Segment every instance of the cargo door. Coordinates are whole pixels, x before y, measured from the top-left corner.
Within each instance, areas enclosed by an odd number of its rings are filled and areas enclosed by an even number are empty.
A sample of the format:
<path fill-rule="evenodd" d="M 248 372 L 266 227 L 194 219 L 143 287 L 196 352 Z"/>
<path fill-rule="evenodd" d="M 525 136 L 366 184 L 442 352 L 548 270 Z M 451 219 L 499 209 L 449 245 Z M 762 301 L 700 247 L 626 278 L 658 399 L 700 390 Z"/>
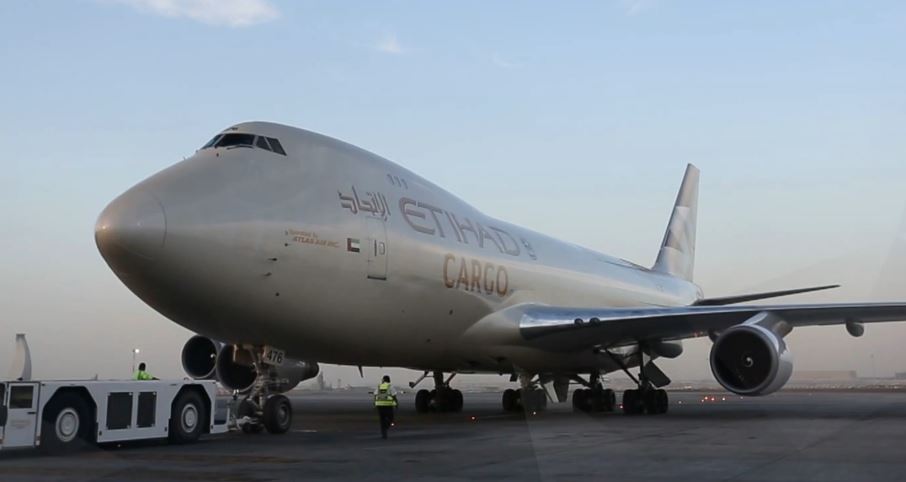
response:
<path fill-rule="evenodd" d="M 2 448 L 31 447 L 35 445 L 38 418 L 37 413 L 37 383 L 31 382 L 24 382 L 20 383 L 8 383 L 5 406 L 7 410 L 6 424 L 3 428 Z"/>
<path fill-rule="evenodd" d="M 371 279 L 382 280 L 387 280 L 388 254 L 389 248 L 387 243 L 386 226 L 383 220 L 370 217 L 366 219 L 366 224 L 368 237 L 366 246 L 364 247 L 367 252 L 367 277 Z"/>

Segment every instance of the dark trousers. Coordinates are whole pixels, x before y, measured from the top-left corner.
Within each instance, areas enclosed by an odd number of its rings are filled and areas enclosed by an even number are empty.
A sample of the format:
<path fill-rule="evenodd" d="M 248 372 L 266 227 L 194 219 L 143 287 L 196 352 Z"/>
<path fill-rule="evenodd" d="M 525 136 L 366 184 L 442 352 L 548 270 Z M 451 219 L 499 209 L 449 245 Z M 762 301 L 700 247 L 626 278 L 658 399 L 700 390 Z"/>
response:
<path fill-rule="evenodd" d="M 386 439 L 388 430 L 390 427 L 394 420 L 394 407 L 386 406 L 378 406 L 377 409 L 379 414 L 382 438 Z"/>

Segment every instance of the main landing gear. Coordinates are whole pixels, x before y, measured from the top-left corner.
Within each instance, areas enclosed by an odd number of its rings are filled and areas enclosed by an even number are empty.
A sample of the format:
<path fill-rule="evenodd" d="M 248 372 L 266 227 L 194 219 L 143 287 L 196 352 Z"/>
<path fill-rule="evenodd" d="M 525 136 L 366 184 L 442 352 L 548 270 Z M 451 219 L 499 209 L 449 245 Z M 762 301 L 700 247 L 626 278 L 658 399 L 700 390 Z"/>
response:
<path fill-rule="evenodd" d="M 670 384 L 669 378 L 652 363 L 645 364 L 644 351 L 640 345 L 638 354 L 639 358 L 639 378 L 634 377 L 624 363 L 618 358 L 607 352 L 611 357 L 633 381 L 637 383 L 638 388 L 624 391 L 622 409 L 625 415 L 639 415 L 643 414 L 654 415 L 667 413 L 669 406 L 669 398 L 666 391 L 656 387 Z M 653 377 L 656 382 L 651 382 Z"/>
<path fill-rule="evenodd" d="M 449 378 L 445 381 L 443 377 L 443 372 L 436 371 L 432 374 L 435 382 L 435 389 L 431 390 L 424 389 L 417 391 L 415 400 L 416 410 L 419 413 L 438 412 L 442 413 L 455 412 L 461 412 L 463 408 L 463 396 L 461 391 L 456 389 L 451 388 L 449 384 L 455 374 L 451 374 Z M 428 375 L 426 371 L 424 376 L 414 383 L 410 383 L 410 387 L 413 387 Z"/>
<path fill-rule="evenodd" d="M 611 389 L 605 389 L 601 382 L 599 373 L 592 373 L 590 376 L 590 382 L 587 384 L 588 388 L 582 388 L 578 389 L 573 392 L 572 403 L 574 411 L 587 412 L 613 412 L 616 406 L 616 399 L 615 392 Z"/>
<path fill-rule="evenodd" d="M 260 374 L 249 393 L 239 403 L 236 415 L 237 424 L 244 433 L 260 433 L 263 429 L 272 434 L 282 434 L 288 432 L 292 426 L 293 410 L 290 400 L 284 395 L 275 393 L 273 389 L 279 382 L 277 375 L 272 366 L 261 363 L 261 353 L 256 353 L 254 363 L 256 371 Z M 238 395 L 234 395 L 234 400 L 238 399 Z"/>
<path fill-rule="evenodd" d="M 638 389 L 632 389 L 624 391 L 623 400 L 623 412 L 628 415 L 635 415 L 646 414 L 650 415 L 663 414 L 668 411 L 669 403 L 668 393 L 662 389 L 655 389 L 652 385 Z"/>
<path fill-rule="evenodd" d="M 544 411 L 547 407 L 548 398 L 546 392 L 534 381 L 532 376 L 527 374 L 519 374 L 519 380 L 521 385 L 521 389 L 508 389 L 504 391 L 502 398 L 502 405 L 505 412 L 539 412 Z"/>

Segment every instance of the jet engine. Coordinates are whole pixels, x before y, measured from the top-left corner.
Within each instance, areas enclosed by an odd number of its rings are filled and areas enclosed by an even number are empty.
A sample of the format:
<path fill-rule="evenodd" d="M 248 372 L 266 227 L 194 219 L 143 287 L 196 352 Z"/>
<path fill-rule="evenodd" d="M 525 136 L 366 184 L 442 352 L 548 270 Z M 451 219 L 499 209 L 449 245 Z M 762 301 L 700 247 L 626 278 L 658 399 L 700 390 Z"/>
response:
<path fill-rule="evenodd" d="M 216 359 L 216 376 L 218 380 L 224 387 L 241 392 L 247 392 L 252 388 L 261 376 L 266 377 L 270 392 L 281 393 L 291 390 L 301 382 L 317 376 L 320 368 L 316 362 L 305 361 L 286 358 L 280 366 L 262 365 L 262 370 L 266 373 L 259 373 L 253 362 L 254 356 L 251 350 L 239 345 L 226 345 L 219 353 Z"/>
<path fill-rule="evenodd" d="M 182 365 L 187 374 L 195 379 L 217 379 L 225 388 L 246 392 L 251 389 L 260 376 L 253 363 L 254 355 L 251 350 L 239 345 L 227 345 L 200 335 L 195 335 L 187 341 L 182 350 Z M 319 372 L 319 365 L 315 362 L 297 360 L 286 358 L 280 366 L 263 366 L 268 371 L 262 375 L 267 376 L 270 392 L 281 393 L 291 390 L 302 381 L 315 377 Z"/>
<path fill-rule="evenodd" d="M 211 379 L 215 377 L 216 373 L 216 360 L 218 355 L 222 348 L 222 344 L 203 336 L 195 335 L 186 342 L 182 350 L 181 358 L 183 367 L 186 373 L 194 379 Z"/>
<path fill-rule="evenodd" d="M 784 322 L 780 321 L 772 327 L 756 323 L 746 323 L 732 327 L 718 336 L 711 349 L 710 358 L 711 369 L 717 381 L 727 390 L 740 395 L 765 395 L 775 392 L 785 385 L 792 373 L 792 355 L 782 338 L 790 330 Z"/>

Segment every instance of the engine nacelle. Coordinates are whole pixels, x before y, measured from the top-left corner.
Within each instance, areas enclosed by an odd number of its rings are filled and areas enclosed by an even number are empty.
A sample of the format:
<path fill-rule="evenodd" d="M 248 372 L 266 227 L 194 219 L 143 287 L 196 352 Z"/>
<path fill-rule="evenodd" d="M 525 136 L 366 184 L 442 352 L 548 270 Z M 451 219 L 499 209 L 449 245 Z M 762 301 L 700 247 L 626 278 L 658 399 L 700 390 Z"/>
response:
<path fill-rule="evenodd" d="M 756 323 L 745 323 L 726 330 L 717 338 L 712 347 L 710 355 L 710 365 L 715 378 L 725 389 L 740 395 L 765 395 L 775 392 L 784 386 L 791 376 L 793 367 L 792 356 L 783 339 L 776 331 Z"/>
<path fill-rule="evenodd" d="M 252 352 L 246 348 L 236 345 L 226 345 L 219 353 L 216 360 L 216 376 L 218 380 L 224 387 L 241 392 L 247 392 L 252 388 L 260 375 L 253 364 L 254 356 Z M 281 366 L 266 366 L 269 371 L 266 375 L 273 381 L 269 387 L 272 392 L 281 393 L 291 390 L 301 382 L 317 376 L 319 372 L 318 363 L 287 358 Z"/>
<path fill-rule="evenodd" d="M 220 343 L 200 335 L 195 335 L 186 342 L 182 350 L 181 358 L 183 367 L 186 373 L 194 379 L 211 379 L 215 377 L 216 373 L 216 363 L 217 357 L 223 345 Z"/>

